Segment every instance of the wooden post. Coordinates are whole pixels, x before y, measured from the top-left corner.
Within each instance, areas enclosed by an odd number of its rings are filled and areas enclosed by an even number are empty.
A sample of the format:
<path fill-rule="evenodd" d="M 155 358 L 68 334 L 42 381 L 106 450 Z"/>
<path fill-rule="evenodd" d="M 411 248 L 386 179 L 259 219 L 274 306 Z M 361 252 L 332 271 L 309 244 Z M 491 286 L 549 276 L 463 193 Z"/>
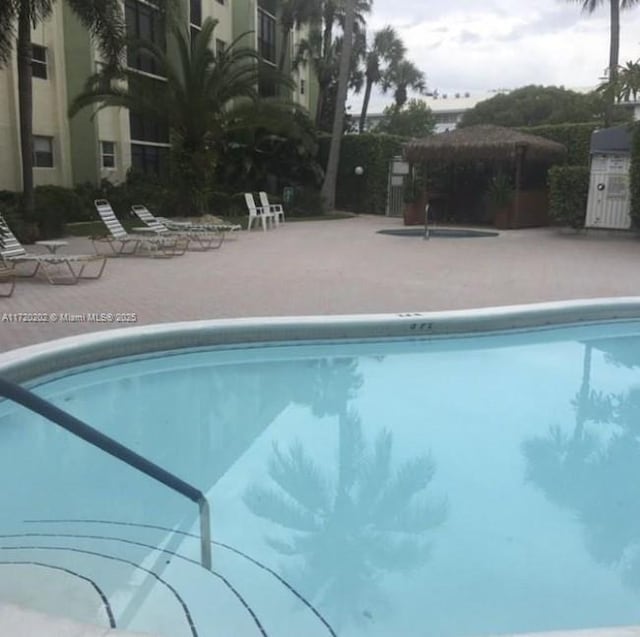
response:
<path fill-rule="evenodd" d="M 509 221 L 509 227 L 514 227 L 514 223 L 516 223 L 519 218 L 520 208 L 520 192 L 524 159 L 526 151 L 527 145 L 522 143 L 516 143 L 515 170 L 515 185 L 514 202 L 512 214 L 512 217 Z"/>

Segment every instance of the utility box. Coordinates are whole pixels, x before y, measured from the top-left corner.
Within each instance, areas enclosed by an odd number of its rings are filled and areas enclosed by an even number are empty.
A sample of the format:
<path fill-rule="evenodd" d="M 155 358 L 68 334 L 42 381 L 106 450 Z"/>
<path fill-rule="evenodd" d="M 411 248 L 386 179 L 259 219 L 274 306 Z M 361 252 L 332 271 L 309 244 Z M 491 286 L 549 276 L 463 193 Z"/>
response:
<path fill-rule="evenodd" d="M 626 230 L 631 228 L 629 175 L 630 167 L 631 134 L 627 127 L 618 127 L 594 131 L 591 138 L 591 165 L 590 180 L 585 227 L 605 229 Z"/>

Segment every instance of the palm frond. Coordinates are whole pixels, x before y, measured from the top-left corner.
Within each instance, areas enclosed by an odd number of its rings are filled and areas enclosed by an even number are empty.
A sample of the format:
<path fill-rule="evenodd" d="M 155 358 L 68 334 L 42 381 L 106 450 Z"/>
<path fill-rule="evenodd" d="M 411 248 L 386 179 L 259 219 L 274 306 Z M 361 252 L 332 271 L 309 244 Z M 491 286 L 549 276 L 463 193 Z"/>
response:
<path fill-rule="evenodd" d="M 375 443 L 373 454 L 366 458 L 363 464 L 359 482 L 358 499 L 358 503 L 363 512 L 371 509 L 382 492 L 383 488 L 390 478 L 391 474 L 392 436 L 388 430 L 384 429 L 379 433 Z"/>
<path fill-rule="evenodd" d="M 408 502 L 403 509 L 397 511 L 395 515 L 389 515 L 377 523 L 377 530 L 382 531 L 406 534 L 419 535 L 436 528 L 444 523 L 447 517 L 448 507 L 445 500 L 435 501 L 423 497 L 417 501 Z"/>
<path fill-rule="evenodd" d="M 313 516 L 296 504 L 285 498 L 279 493 L 271 489 L 255 486 L 248 488 L 243 497 L 244 504 L 257 516 L 271 521 L 281 526 L 298 531 L 309 532 L 317 531 L 318 526 Z"/>
<path fill-rule="evenodd" d="M 18 14 L 18 8 L 16 0 L 7 0 L 0 3 L 0 68 L 9 62 L 11 58 L 14 46 L 16 35 L 16 26 Z"/>
<path fill-rule="evenodd" d="M 101 55 L 109 66 L 116 67 L 122 65 L 125 42 L 125 25 L 121 2 L 117 0 L 65 0 L 85 28 L 89 31 L 96 41 Z"/>
<path fill-rule="evenodd" d="M 384 520 L 397 517 L 411 504 L 412 498 L 426 488 L 430 483 L 435 472 L 435 465 L 429 456 L 419 456 L 404 463 L 397 471 L 391 481 L 387 484 L 371 514 L 371 520 L 382 524 Z"/>
<path fill-rule="evenodd" d="M 272 480 L 291 498 L 304 509 L 310 512 L 327 512 L 330 507 L 330 499 L 328 489 L 321 471 L 311 458 L 306 454 L 301 443 L 297 442 L 291 446 L 286 454 L 281 452 L 276 443 L 273 447 L 273 452 L 269 464 L 269 474 Z"/>

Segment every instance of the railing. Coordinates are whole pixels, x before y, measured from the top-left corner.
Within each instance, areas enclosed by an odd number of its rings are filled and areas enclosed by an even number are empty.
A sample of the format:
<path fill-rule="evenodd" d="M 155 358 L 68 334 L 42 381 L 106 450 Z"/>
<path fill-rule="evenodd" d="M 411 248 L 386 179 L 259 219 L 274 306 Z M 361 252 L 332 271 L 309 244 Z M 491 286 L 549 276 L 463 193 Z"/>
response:
<path fill-rule="evenodd" d="M 430 205 L 428 202 L 425 207 L 425 212 L 424 233 L 423 239 L 428 240 L 430 236 L 429 221 L 429 215 Z"/>
<path fill-rule="evenodd" d="M 10 381 L 0 378 L 0 396 L 8 399 L 40 415 L 79 438 L 100 449 L 191 500 L 199 506 L 201 550 L 201 564 L 206 570 L 211 570 L 211 540 L 209 503 L 202 492 L 198 489 L 133 451 L 33 393 Z"/>

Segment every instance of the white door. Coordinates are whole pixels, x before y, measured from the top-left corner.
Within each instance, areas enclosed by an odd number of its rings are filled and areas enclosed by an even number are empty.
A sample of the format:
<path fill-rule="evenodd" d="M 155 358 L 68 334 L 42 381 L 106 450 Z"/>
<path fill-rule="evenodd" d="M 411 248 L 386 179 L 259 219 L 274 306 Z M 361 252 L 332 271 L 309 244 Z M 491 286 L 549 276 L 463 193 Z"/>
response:
<path fill-rule="evenodd" d="M 592 228 L 615 229 L 627 229 L 631 228 L 630 205 L 629 176 L 630 160 L 629 156 L 611 155 L 594 155 L 592 159 L 589 191 L 585 226 Z"/>

